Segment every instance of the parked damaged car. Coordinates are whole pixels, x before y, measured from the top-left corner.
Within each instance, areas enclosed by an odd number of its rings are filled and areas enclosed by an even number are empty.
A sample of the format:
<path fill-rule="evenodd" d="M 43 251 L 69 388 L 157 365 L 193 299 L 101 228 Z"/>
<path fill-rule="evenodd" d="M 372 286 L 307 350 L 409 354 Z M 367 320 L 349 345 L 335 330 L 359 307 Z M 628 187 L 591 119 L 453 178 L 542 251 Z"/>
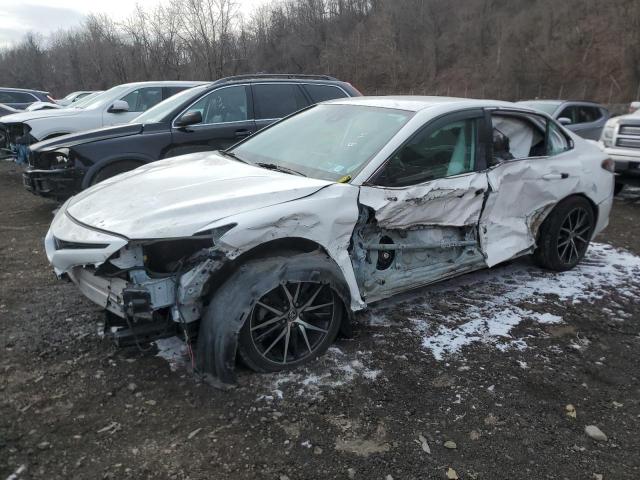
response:
<path fill-rule="evenodd" d="M 331 101 L 307 108 L 267 128 L 226 151 L 197 153 L 156 162 L 107 180 L 71 198 L 58 210 L 45 240 L 47 256 L 59 276 L 68 276 L 83 294 L 108 311 L 109 327 L 121 326 L 114 336 L 140 342 L 180 332 L 189 344 L 194 343 L 196 368 L 225 382 L 233 382 L 236 356 L 256 372 L 277 371 L 305 363 L 326 351 L 340 330 L 348 331 L 353 313 L 395 294 L 533 253 L 540 266 L 557 271 L 571 269 L 581 260 L 591 239 L 607 225 L 612 201 L 613 180 L 612 163 L 600 149 L 568 131 L 546 115 L 505 102 L 427 97 L 361 97 Z"/>
<path fill-rule="evenodd" d="M 29 146 L 40 141 L 71 133 L 107 126 L 126 123 L 167 98 L 183 90 L 204 83 L 187 81 L 161 81 L 157 82 L 142 82 L 125 84 L 114 87 L 86 101 L 80 100 L 72 106 L 67 108 L 39 110 L 0 117 L 0 129 L 3 133 L 4 143 L 0 148 L 11 150 L 19 163 L 26 163 Z"/>
<path fill-rule="evenodd" d="M 28 160 L 29 165 L 23 174 L 25 188 L 35 194 L 58 200 L 63 200 L 88 187 L 113 176 L 157 160 L 194 152 L 224 149 L 279 119 L 319 101 L 361 95 L 358 91 L 348 83 L 326 76 L 302 75 L 244 75 L 222 79 L 207 85 L 198 86 L 181 92 L 162 102 L 125 125 L 99 129 L 58 137 L 31 145 Z"/>

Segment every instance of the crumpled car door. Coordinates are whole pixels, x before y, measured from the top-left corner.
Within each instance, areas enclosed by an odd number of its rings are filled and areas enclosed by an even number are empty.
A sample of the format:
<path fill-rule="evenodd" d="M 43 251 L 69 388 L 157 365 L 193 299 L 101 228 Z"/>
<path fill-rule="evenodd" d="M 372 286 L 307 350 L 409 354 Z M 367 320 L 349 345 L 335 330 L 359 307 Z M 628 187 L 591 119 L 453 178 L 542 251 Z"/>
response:
<path fill-rule="evenodd" d="M 362 297 L 369 302 L 484 266 L 484 258 L 480 249 L 477 229 L 484 202 L 488 181 L 481 161 L 485 152 L 479 141 L 479 133 L 482 129 L 483 113 L 480 109 L 451 115 L 427 125 L 398 150 L 372 179 L 360 188 L 360 217 L 353 234 L 351 258 Z"/>
<path fill-rule="evenodd" d="M 586 172 L 578 154 L 571 149 L 570 142 L 557 125 L 538 115 L 496 111 L 491 115 L 494 132 L 494 145 L 491 165 L 487 173 L 489 188 L 486 204 L 480 220 L 480 238 L 487 265 L 490 267 L 520 255 L 530 253 L 535 247 L 538 228 L 554 206 L 562 199 L 577 191 L 582 178 Z M 507 140 L 498 139 L 499 135 L 507 136 Z"/>

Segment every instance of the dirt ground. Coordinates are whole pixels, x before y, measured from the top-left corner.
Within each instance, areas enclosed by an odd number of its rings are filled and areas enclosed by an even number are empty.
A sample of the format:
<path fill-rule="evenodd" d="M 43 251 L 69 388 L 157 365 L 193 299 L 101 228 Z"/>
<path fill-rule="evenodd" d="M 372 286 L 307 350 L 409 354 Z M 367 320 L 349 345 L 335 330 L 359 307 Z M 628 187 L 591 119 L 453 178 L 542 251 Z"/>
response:
<path fill-rule="evenodd" d="M 23 191 L 19 169 L 7 161 L 0 166 L 0 478 L 86 479 L 109 478 L 208 479 L 212 478 L 289 480 L 325 478 L 386 479 L 640 479 L 640 195 L 632 191 L 616 199 L 611 222 L 580 267 L 565 276 L 539 271 L 527 259 L 400 297 L 359 316 L 353 339 L 340 339 L 327 355 L 306 369 L 278 375 L 259 375 L 241 370 L 239 386 L 226 392 L 196 383 L 181 363 L 182 356 L 169 363 L 170 345 L 164 345 L 165 354 L 118 349 L 97 334 L 102 312 L 82 297 L 73 285 L 55 279 L 43 251 L 43 239 L 56 205 Z M 586 425 L 596 425 L 608 438 L 596 441 L 585 434 Z M 625 249 L 623 253 L 603 244 Z"/>

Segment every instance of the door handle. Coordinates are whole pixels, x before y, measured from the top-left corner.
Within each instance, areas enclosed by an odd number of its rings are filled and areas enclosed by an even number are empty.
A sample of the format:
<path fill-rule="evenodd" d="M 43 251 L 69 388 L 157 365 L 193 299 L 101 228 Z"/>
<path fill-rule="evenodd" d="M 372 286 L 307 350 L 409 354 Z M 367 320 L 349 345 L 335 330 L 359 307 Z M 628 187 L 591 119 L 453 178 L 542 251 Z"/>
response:
<path fill-rule="evenodd" d="M 244 129 L 240 129 L 235 131 L 235 137 L 237 138 L 241 138 L 249 136 L 253 133 L 251 130 Z"/>
<path fill-rule="evenodd" d="M 541 176 L 545 180 L 553 180 L 566 179 L 570 176 L 569 175 L 568 173 L 551 173 Z"/>

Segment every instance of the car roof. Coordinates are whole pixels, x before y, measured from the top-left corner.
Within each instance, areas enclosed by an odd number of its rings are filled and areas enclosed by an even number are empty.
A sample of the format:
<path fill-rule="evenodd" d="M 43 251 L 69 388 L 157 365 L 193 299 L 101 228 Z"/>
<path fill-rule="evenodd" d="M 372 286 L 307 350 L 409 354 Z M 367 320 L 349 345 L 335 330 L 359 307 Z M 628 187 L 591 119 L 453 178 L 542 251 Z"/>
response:
<path fill-rule="evenodd" d="M 23 92 L 30 93 L 38 93 L 45 94 L 49 93 L 49 92 L 41 90 L 29 89 L 18 88 L 10 87 L 0 87 L 0 90 L 7 91 Z"/>
<path fill-rule="evenodd" d="M 116 85 L 114 86 L 145 86 L 149 85 L 168 86 L 182 86 L 187 85 L 194 86 L 203 85 L 209 83 L 205 81 L 144 81 L 142 82 L 134 82 Z"/>
<path fill-rule="evenodd" d="M 297 83 L 309 83 L 332 84 L 344 84 L 348 83 L 328 75 L 300 74 L 243 74 L 219 79 L 211 83 L 211 86 L 237 82 L 247 83 L 270 82 L 280 82 L 285 81 Z"/>
<path fill-rule="evenodd" d="M 547 99 L 537 99 L 535 100 L 523 100 L 515 103 L 521 104 L 519 103 L 535 104 L 553 104 L 557 105 L 568 104 L 591 105 L 596 106 L 602 106 L 596 102 L 584 100 L 569 100 Z"/>
<path fill-rule="evenodd" d="M 416 112 L 427 109 L 438 107 L 450 107 L 451 109 L 464 108 L 480 108 L 484 107 L 505 108 L 514 108 L 518 109 L 531 110 L 511 102 L 492 100 L 449 97 L 429 96 L 363 96 L 337 99 L 324 102 L 326 104 L 344 104 L 361 105 L 373 107 L 389 108 Z"/>

